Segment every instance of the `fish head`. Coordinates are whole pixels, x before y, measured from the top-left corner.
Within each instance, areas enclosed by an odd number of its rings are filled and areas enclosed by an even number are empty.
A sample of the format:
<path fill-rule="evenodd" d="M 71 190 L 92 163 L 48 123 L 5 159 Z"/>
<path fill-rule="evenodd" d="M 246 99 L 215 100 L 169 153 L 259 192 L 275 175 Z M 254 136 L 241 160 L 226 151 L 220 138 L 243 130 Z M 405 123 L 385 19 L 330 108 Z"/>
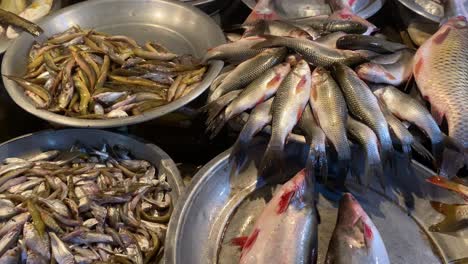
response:
<path fill-rule="evenodd" d="M 458 29 L 463 29 L 468 27 L 468 22 L 466 17 L 462 16 L 458 16 L 448 19 L 447 21 L 444 25 L 444 26 L 453 28 Z"/>
<path fill-rule="evenodd" d="M 302 76 L 306 75 L 310 76 L 311 75 L 310 68 L 308 64 L 305 60 L 301 59 L 297 64 L 295 67 L 294 71 L 298 76 Z"/>
<path fill-rule="evenodd" d="M 274 70 L 277 76 L 282 79 L 283 78 L 288 74 L 291 68 L 291 65 L 289 63 L 285 62 L 280 64 L 276 66 L 275 66 Z"/>
<path fill-rule="evenodd" d="M 349 193 L 345 193 L 341 199 L 339 204 L 338 223 L 340 225 L 350 226 L 354 226 L 359 219 L 363 216 L 367 216 L 353 195 Z"/>

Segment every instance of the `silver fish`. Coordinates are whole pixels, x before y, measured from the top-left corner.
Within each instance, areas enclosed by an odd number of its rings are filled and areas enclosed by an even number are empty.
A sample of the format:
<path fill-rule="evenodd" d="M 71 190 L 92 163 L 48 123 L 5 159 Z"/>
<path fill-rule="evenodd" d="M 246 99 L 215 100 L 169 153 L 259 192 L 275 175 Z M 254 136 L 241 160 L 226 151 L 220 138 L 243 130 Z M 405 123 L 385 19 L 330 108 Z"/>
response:
<path fill-rule="evenodd" d="M 51 259 L 50 258 L 50 247 L 49 238 L 46 234 L 43 239 L 39 235 L 39 234 L 34 227 L 32 223 L 26 222 L 23 228 L 23 238 L 27 248 L 33 251 L 37 254 L 43 257 L 47 260 Z"/>
<path fill-rule="evenodd" d="M 0 258 L 0 263 L 5 264 L 16 264 L 20 262 L 20 248 L 21 247 L 17 246 L 5 252 Z"/>
<path fill-rule="evenodd" d="M 244 86 L 248 84 L 257 78 L 261 75 L 266 71 L 283 60 L 286 56 L 286 48 L 276 48 L 265 50 L 256 56 L 240 64 L 232 71 L 229 74 L 223 81 L 209 97 L 207 102 L 211 102 L 217 99 L 221 96 L 231 91 L 238 89 L 245 88 Z"/>
<path fill-rule="evenodd" d="M 5 223 L 0 229 L 0 237 L 2 237 L 12 230 L 22 228 L 25 223 L 29 220 L 30 216 L 31 215 L 27 212 L 25 212 L 14 217 Z"/>
<path fill-rule="evenodd" d="M 19 238 L 22 228 L 22 226 L 17 226 L 7 232 L 0 240 L 0 256 L 1 256 L 16 244 Z"/>
<path fill-rule="evenodd" d="M 290 65 L 287 63 L 283 63 L 278 65 L 267 71 L 247 86 L 225 109 L 207 128 L 212 130 L 214 135 L 218 134 L 221 129 L 227 121 L 243 112 L 268 99 L 275 94 L 278 88 L 290 70 Z"/>
<path fill-rule="evenodd" d="M 345 193 L 341 199 L 339 206 L 338 216 L 336 226 L 334 230 L 329 244 L 325 262 L 327 264 L 355 264 L 370 263 L 389 264 L 390 262 L 385 246 L 377 229 L 369 217 L 361 207 L 354 197 L 349 193 Z"/>
<path fill-rule="evenodd" d="M 245 163 L 246 159 L 246 155 L 249 144 L 255 135 L 263 129 L 266 125 L 270 123 L 272 118 L 271 113 L 271 106 L 274 98 L 272 98 L 256 106 L 252 111 L 246 123 L 239 134 L 237 139 L 232 148 L 230 156 L 229 161 L 232 167 L 233 171 L 237 172 Z"/>
<path fill-rule="evenodd" d="M 55 233 L 51 232 L 47 233 L 49 234 L 51 242 L 52 254 L 58 264 L 75 264 L 74 258 L 73 255 L 67 245 L 62 241 L 58 237 Z"/>
<path fill-rule="evenodd" d="M 336 64 L 334 67 L 334 75 L 340 85 L 347 103 L 350 113 L 356 118 L 372 129 L 377 136 L 379 140 L 381 148 L 381 159 L 387 162 L 393 149 L 388 125 L 380 109 L 377 99 L 369 88 L 356 74 L 353 70 L 346 66 L 341 64 Z"/>
<path fill-rule="evenodd" d="M 348 168 L 348 164 L 351 157 L 351 153 L 346 134 L 346 128 L 348 113 L 346 102 L 339 87 L 332 77 L 330 73 L 321 67 L 317 67 L 312 74 L 312 85 L 310 95 L 310 103 L 314 114 L 317 118 L 317 122 L 322 129 L 326 136 L 333 146 L 338 156 L 339 164 L 339 175 L 343 175 L 340 179 L 343 184 Z"/>
<path fill-rule="evenodd" d="M 250 37 L 240 39 L 240 40 L 225 44 L 223 44 L 208 50 L 203 59 L 203 63 L 212 60 L 224 60 L 233 63 L 237 63 L 242 62 L 255 56 L 262 52 L 262 49 L 252 49 L 252 46 L 262 41 L 263 39 L 259 37 L 254 36 Z"/>
<path fill-rule="evenodd" d="M 311 74 L 309 66 L 305 60 L 300 60 L 283 81 L 278 89 L 272 104 L 272 134 L 260 166 L 260 175 L 264 176 L 268 175 L 272 175 L 272 172 L 278 172 L 278 167 L 281 168 L 282 158 L 281 156 L 287 136 L 292 130 L 299 120 L 309 99 L 311 83 Z"/>

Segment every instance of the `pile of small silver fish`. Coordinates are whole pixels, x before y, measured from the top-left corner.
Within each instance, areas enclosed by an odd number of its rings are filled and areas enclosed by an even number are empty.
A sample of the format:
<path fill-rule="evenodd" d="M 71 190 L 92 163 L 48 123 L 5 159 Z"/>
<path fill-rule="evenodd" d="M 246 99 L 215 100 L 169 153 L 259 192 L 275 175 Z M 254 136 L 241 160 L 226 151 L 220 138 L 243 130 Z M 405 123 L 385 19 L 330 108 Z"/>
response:
<path fill-rule="evenodd" d="M 130 37 L 117 35 L 113 36 L 91 30 L 83 30 L 75 26 L 62 33 L 53 36 L 43 43 L 33 45 L 29 55 L 29 62 L 24 77 L 6 76 L 23 88 L 26 94 L 37 107 L 43 109 L 73 117 L 91 119 L 104 119 L 124 117 L 140 114 L 178 99 L 196 89 L 202 80 L 207 68 L 190 55 L 178 55 L 171 52 L 160 44 L 153 42 L 148 42 L 141 46 Z"/>
<path fill-rule="evenodd" d="M 310 158 L 326 178 L 327 157 L 336 159 L 339 173 L 344 181 L 352 161 L 350 146 L 357 145 L 365 157 L 366 165 L 362 175 L 354 175 L 366 186 L 375 174 L 380 178 L 389 171 L 395 152 L 400 152 L 410 160 L 412 149 L 429 161 L 441 161 L 448 136 L 443 133 L 423 102 L 397 88 L 406 86 L 413 74 L 413 59 L 416 52 L 403 44 L 389 41 L 379 36 L 371 35 L 377 28 L 361 18 L 340 16 L 341 12 L 328 18 L 310 17 L 291 20 L 262 20 L 242 25 L 245 31 L 239 40 L 210 49 L 204 60 L 216 59 L 231 62 L 229 68 L 214 81 L 210 89 L 208 103 L 204 108 L 208 114 L 207 124 L 212 136 L 216 135 L 226 123 L 236 117 L 245 123 L 231 153 L 231 163 L 236 171 L 244 165 L 246 149 L 254 136 L 262 130 L 272 135 L 259 169 L 262 177 L 281 171 L 283 150 L 287 139 L 294 139 L 300 132 L 310 146 Z M 412 124 L 427 136 L 432 147 L 430 152 L 407 130 Z"/>
<path fill-rule="evenodd" d="M 101 149 L 87 148 L 78 143 L 68 151 L 49 150 L 28 158 L 6 158 L 0 168 L 0 263 L 6 264 L 27 263 L 56 263 L 60 264 L 83 263 L 156 263 L 163 255 L 163 243 L 168 222 L 172 212 L 171 189 L 164 174 L 158 175 L 156 168 L 148 161 L 133 159 L 130 153 L 124 147 L 117 145 L 111 147 L 106 144 Z"/>

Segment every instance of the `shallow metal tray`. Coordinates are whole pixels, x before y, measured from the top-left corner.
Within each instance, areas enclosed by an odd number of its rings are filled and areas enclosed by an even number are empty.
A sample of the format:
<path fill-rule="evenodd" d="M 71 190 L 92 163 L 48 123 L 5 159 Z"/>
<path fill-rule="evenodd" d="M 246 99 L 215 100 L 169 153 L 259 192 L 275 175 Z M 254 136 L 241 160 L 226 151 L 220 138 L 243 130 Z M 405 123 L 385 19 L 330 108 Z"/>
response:
<path fill-rule="evenodd" d="M 199 264 L 214 263 L 238 263 L 240 251 L 230 243 L 232 238 L 249 234 L 257 216 L 259 215 L 272 194 L 272 185 L 256 190 L 257 174 L 257 167 L 266 145 L 264 141 L 259 144 L 252 146 L 249 151 L 250 162 L 244 172 L 231 181 L 229 175 L 230 169 L 228 163 L 229 150 L 219 155 L 199 171 L 174 212 L 168 231 L 165 256 L 166 263 L 180 264 L 185 263 Z M 401 173 L 404 169 L 398 168 L 391 185 L 407 195 L 389 192 L 384 196 L 377 186 L 366 191 L 361 189 L 351 178 L 348 186 L 375 223 L 382 236 L 392 264 L 414 263 L 445 263 L 468 256 L 467 243 L 463 238 L 464 232 L 452 234 L 432 233 L 427 230 L 430 225 L 440 222 L 444 217 L 431 208 L 428 200 L 436 200 L 448 203 L 461 202 L 459 198 L 447 191 L 427 183 L 424 179 L 434 173 L 415 162 L 412 165 L 414 173 L 409 174 Z M 335 203 L 328 200 L 321 194 L 318 207 L 322 222 L 319 226 L 319 263 L 323 263 L 331 233 L 335 226 L 337 210 Z M 288 159 L 287 175 L 292 175 L 302 167 L 307 153 L 307 148 L 297 143 L 292 143 L 287 146 L 285 155 Z M 406 210 L 405 202 L 414 204 L 415 210 Z"/>
<path fill-rule="evenodd" d="M 277 1 L 271 1 L 276 3 L 279 2 L 275 7 L 280 16 L 290 17 L 294 17 L 311 16 L 329 14 L 330 10 L 329 5 L 324 5 L 316 6 L 307 4 L 307 1 L 301 0 L 290 1 L 282 0 Z M 385 0 L 371 0 L 367 5 L 357 12 L 357 15 L 366 18 L 370 17 L 376 13 L 381 9 L 385 2 Z M 242 0 L 249 8 L 253 9 L 258 1 L 256 0 Z M 299 4 L 291 4 L 291 2 L 297 3 Z"/>
<path fill-rule="evenodd" d="M 116 145 L 121 145 L 127 148 L 136 158 L 146 160 L 152 163 L 157 169 L 159 174 L 166 174 L 168 182 L 172 188 L 170 194 L 175 204 L 184 190 L 184 185 L 179 172 L 174 162 L 163 150 L 156 146 L 131 137 L 102 130 L 86 129 L 66 129 L 64 130 L 50 130 L 24 135 L 0 144 L 0 160 L 10 157 L 25 157 L 39 153 L 43 151 L 54 149 L 65 150 L 69 149 L 74 143 L 79 142 L 90 147 L 101 147 L 105 142 L 111 146 Z"/>
<path fill-rule="evenodd" d="M 207 49 L 225 42 L 224 34 L 217 24 L 208 16 L 193 6 L 178 1 L 156 0 L 93 0 L 76 4 L 63 9 L 42 20 L 39 24 L 46 32 L 36 40 L 43 41 L 49 36 L 56 33 L 62 32 L 73 25 L 78 25 L 83 28 L 90 28 L 112 34 L 127 35 L 142 43 L 149 40 L 156 40 L 174 52 L 181 54 L 192 54 L 198 57 L 202 57 Z M 125 118 L 102 120 L 86 120 L 68 117 L 36 108 L 24 94 L 23 89 L 12 81 L 4 77 L 3 82 L 9 94 L 18 105 L 28 112 L 50 122 L 66 126 L 100 128 L 124 126 L 147 121 L 174 111 L 192 101 L 205 91 L 223 67 L 223 61 L 215 61 L 209 65 L 209 69 L 199 87 L 180 99 L 142 114 Z M 23 34 L 11 44 L 4 57 L 2 67 L 2 74 L 20 76 L 24 74 L 26 68 L 28 53 L 34 41 L 33 37 Z"/>

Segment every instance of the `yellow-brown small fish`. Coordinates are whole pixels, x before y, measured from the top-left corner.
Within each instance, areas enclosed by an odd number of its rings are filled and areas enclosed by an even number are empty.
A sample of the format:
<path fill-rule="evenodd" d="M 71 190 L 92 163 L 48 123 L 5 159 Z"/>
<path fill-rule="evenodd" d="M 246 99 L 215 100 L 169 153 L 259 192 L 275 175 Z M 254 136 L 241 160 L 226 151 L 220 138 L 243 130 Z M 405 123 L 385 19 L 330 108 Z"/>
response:
<path fill-rule="evenodd" d="M 444 220 L 440 222 L 429 227 L 429 230 L 433 232 L 455 232 L 468 227 L 468 204 L 447 204 L 435 201 L 431 201 L 431 206 L 438 212 L 445 216 Z"/>

